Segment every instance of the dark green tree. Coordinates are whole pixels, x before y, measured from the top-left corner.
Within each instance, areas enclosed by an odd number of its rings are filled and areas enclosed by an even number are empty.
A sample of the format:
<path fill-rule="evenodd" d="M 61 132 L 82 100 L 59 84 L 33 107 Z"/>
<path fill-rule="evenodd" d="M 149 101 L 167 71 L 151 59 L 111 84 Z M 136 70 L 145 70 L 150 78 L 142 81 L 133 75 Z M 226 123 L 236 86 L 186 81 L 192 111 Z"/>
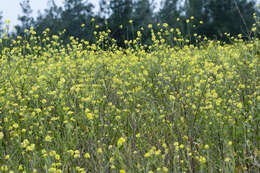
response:
<path fill-rule="evenodd" d="M 90 39 L 86 36 L 90 34 L 90 28 L 88 28 L 82 29 L 81 26 L 83 24 L 87 24 L 85 25 L 89 26 L 91 18 L 93 17 L 93 13 L 92 10 L 94 6 L 86 0 L 65 0 L 64 3 L 64 9 L 61 14 L 61 19 L 63 28 L 66 29 L 66 35 L 67 37 L 71 36 L 75 36 L 79 38 L 81 38 Z"/>
<path fill-rule="evenodd" d="M 205 0 L 187 0 L 185 1 L 186 17 L 190 17 L 192 16 L 196 18 L 201 18 L 203 14 L 203 11 L 205 3 L 206 3 Z"/>
<path fill-rule="evenodd" d="M 205 22 L 205 26 L 204 31 L 209 37 L 221 38 L 225 32 L 235 35 L 242 33 L 242 34 L 247 35 L 250 33 L 250 28 L 253 23 L 254 23 L 253 14 L 255 11 L 254 7 L 255 5 L 255 1 L 251 0 L 208 0 L 208 1 L 205 7 L 208 11 L 208 21 Z"/>
<path fill-rule="evenodd" d="M 144 26 L 151 23 L 151 24 L 154 23 L 154 12 L 153 14 L 154 8 L 154 1 L 146 0 L 136 0 L 134 4 L 134 8 L 133 17 L 135 26 L 138 27 Z"/>
<path fill-rule="evenodd" d="M 150 24 L 155 24 L 156 22 L 156 17 L 154 14 L 154 10 L 155 6 L 154 4 L 154 0 L 138 0 L 134 2 L 133 11 L 133 17 L 134 37 L 138 36 L 137 35 L 136 32 L 139 31 L 143 32 L 142 33 L 142 43 L 149 44 L 151 43 L 151 39 L 150 30 L 147 26 Z"/>
<path fill-rule="evenodd" d="M 131 0 L 111 0 L 109 4 L 108 2 L 106 5 L 106 8 L 110 10 L 107 11 L 107 14 L 109 14 L 109 17 L 107 18 L 108 24 L 108 28 L 112 31 L 111 34 L 112 38 L 115 38 L 120 46 L 123 46 L 124 44 L 124 40 L 128 40 L 132 38 L 133 38 L 133 25 L 128 22 L 133 19 L 133 1 Z M 121 27 L 120 26 L 120 25 L 124 27 L 123 28 Z"/>
<path fill-rule="evenodd" d="M 47 28 L 51 29 L 50 30 L 50 33 L 51 35 L 56 34 L 61 31 L 62 31 L 63 27 L 61 19 L 62 8 L 57 6 L 54 0 L 52 0 L 48 2 L 49 8 L 45 9 L 43 14 L 41 13 L 40 12 L 35 22 L 35 29 L 37 33 L 41 33 Z"/>
<path fill-rule="evenodd" d="M 177 21 L 176 19 L 180 17 L 180 5 L 178 8 L 179 0 L 163 0 L 161 4 L 161 8 L 162 7 L 158 13 L 158 20 L 163 23 L 168 23 L 170 27 L 176 27 Z"/>
<path fill-rule="evenodd" d="M 250 33 L 250 26 L 254 23 L 253 17 L 255 2 L 254 0 L 185 0 L 183 10 L 184 14 L 183 19 L 183 23 L 184 29 L 186 34 L 190 34 L 194 32 L 199 33 L 197 34 L 205 35 L 210 38 L 217 39 L 223 39 L 224 33 L 229 33 L 233 35 L 236 35 L 240 33 L 247 35 Z M 195 19 L 190 24 L 185 23 L 185 20 L 191 17 L 192 15 Z M 204 23 L 203 25 L 199 25 L 199 21 L 203 21 Z M 196 25 L 196 30 L 191 26 Z"/>
<path fill-rule="evenodd" d="M 51 29 L 50 30 L 51 35 L 60 33 L 61 32 L 65 31 L 62 36 L 62 39 L 66 42 L 68 41 L 70 36 L 74 36 L 80 39 L 83 39 L 90 40 L 90 36 L 89 38 L 91 28 L 90 25 L 90 19 L 92 18 L 93 14 L 92 10 L 93 6 L 93 5 L 86 0 L 65 0 L 64 2 L 64 6 L 62 7 L 57 6 L 54 0 L 50 0 L 49 3 L 49 8 L 45 9 L 44 13 L 39 15 L 35 23 L 35 26 L 37 33 L 41 33 L 43 31 L 47 28 Z M 84 23 L 87 27 L 83 28 L 80 26 Z"/>
<path fill-rule="evenodd" d="M 188 36 L 191 41 L 194 41 L 193 34 L 196 33 L 201 35 L 205 35 L 208 31 L 210 28 L 207 27 L 205 23 L 207 23 L 208 23 L 209 19 L 209 11 L 207 5 L 211 0 L 185 0 L 184 6 L 182 8 L 182 12 L 186 15 L 182 15 L 182 28 L 185 35 L 186 36 Z M 200 26 L 200 21 L 203 21 L 204 23 L 205 24 L 201 25 Z M 189 22 L 186 21 L 189 20 Z"/>

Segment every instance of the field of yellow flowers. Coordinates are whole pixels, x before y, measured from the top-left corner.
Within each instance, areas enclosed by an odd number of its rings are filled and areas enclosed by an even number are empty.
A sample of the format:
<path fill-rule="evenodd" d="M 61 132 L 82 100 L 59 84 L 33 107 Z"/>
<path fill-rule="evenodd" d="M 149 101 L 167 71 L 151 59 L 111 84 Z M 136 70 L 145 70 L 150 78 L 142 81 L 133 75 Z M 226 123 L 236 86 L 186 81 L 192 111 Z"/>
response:
<path fill-rule="evenodd" d="M 247 41 L 243 41 L 240 34 L 237 38 L 231 37 L 232 44 L 224 44 L 198 36 L 197 39 L 205 40 L 196 45 L 186 44 L 190 41 L 181 38 L 178 30 L 168 30 L 166 25 L 159 33 L 155 33 L 150 25 L 153 43 L 150 47 L 140 44 L 141 31 L 136 40 L 125 41 L 126 49 L 119 48 L 108 37 L 110 31 L 95 33 L 98 42 L 94 44 L 71 37 L 70 42 L 65 47 L 59 35 L 48 36 L 48 28 L 44 33 L 44 38 L 37 37 L 32 28 L 26 31 L 25 37 L 19 37 L 15 40 L 8 40 L 6 34 L 0 42 L 0 172 L 34 172 L 44 172 L 57 173 L 66 172 L 119 173 L 204 172 L 258 172 L 260 168 L 260 135 L 259 131 L 260 111 L 260 40 L 256 38 Z M 162 35 L 172 35 L 177 46 L 169 46 Z M 10 46 L 5 46 L 8 41 Z"/>

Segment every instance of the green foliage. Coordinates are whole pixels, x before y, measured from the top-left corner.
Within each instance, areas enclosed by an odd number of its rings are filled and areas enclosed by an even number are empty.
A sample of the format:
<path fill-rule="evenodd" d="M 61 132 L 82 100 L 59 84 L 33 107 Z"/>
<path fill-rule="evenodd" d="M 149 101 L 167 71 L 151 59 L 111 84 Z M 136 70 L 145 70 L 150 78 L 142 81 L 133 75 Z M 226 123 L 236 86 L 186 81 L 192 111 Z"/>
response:
<path fill-rule="evenodd" d="M 255 11 L 254 6 L 255 8 L 255 2 L 250 0 L 251 1 L 243 0 L 212 0 L 207 3 L 206 7 L 208 11 L 208 18 L 209 20 L 205 22 L 208 28 L 206 31 L 208 31 L 208 35 L 210 34 L 218 36 L 223 36 L 223 33 L 230 33 L 234 35 L 241 33 L 245 35 L 250 35 L 250 27 L 254 23 L 253 14 Z"/>

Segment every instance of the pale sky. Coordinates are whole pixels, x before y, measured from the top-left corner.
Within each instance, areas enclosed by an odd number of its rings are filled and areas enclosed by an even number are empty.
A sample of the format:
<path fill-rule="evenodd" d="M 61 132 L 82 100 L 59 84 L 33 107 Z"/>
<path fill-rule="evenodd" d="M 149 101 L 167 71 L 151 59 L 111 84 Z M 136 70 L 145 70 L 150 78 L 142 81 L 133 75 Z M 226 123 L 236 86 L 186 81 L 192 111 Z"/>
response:
<path fill-rule="evenodd" d="M 24 0 L 0 0 L 0 11 L 4 12 L 3 13 L 3 21 L 6 20 L 11 20 L 11 25 L 19 24 L 18 23 L 18 19 L 17 21 L 18 15 L 22 15 L 22 11 L 19 4 Z M 42 13 L 48 6 L 47 5 L 49 0 L 30 0 L 30 3 L 33 10 L 33 16 L 37 17 L 39 9 Z M 88 0 L 88 2 L 91 2 L 95 7 L 98 6 L 98 1 L 100 0 Z M 58 6 L 62 6 L 64 0 L 54 0 L 55 2 Z"/>

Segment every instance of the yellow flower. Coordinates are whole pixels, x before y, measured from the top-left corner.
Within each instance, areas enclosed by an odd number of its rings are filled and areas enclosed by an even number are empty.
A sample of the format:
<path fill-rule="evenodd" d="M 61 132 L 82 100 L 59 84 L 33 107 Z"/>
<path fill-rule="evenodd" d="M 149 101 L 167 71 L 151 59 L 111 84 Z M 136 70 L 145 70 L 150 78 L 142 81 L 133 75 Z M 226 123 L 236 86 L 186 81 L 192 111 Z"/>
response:
<path fill-rule="evenodd" d="M 255 27 L 254 26 L 251 30 L 251 31 L 255 32 L 257 28 Z"/>
<path fill-rule="evenodd" d="M 163 27 L 167 28 L 168 26 L 168 24 L 167 23 L 163 23 Z"/>
<path fill-rule="evenodd" d="M 166 167 L 161 168 L 163 169 L 163 172 L 168 172 L 168 168 Z"/>
<path fill-rule="evenodd" d="M 80 158 L 80 151 L 79 150 L 75 150 L 74 152 L 74 156 L 75 160 L 76 158 Z"/>
<path fill-rule="evenodd" d="M 122 169 L 121 168 L 120 173 L 126 173 L 126 171 Z"/>
<path fill-rule="evenodd" d="M 35 144 L 32 144 L 26 147 L 26 151 L 33 151 L 35 148 Z"/>
<path fill-rule="evenodd" d="M 159 155 L 161 152 L 161 150 L 157 150 L 156 152 L 155 150 L 155 155 Z"/>
<path fill-rule="evenodd" d="M 122 146 L 125 142 L 127 140 L 125 138 L 121 137 L 117 142 L 118 147 Z"/>
<path fill-rule="evenodd" d="M 180 148 L 183 149 L 184 147 L 183 143 L 182 145 L 181 143 Z"/>
<path fill-rule="evenodd" d="M 50 168 L 49 167 L 48 172 L 52 173 L 56 173 L 56 170 L 58 169 L 54 168 Z"/>
<path fill-rule="evenodd" d="M 241 102 L 237 104 L 237 107 L 241 109 L 243 108 L 243 104 Z"/>
<path fill-rule="evenodd" d="M 20 126 L 16 123 L 14 123 L 13 126 L 14 128 L 18 128 Z"/>
<path fill-rule="evenodd" d="M 10 20 L 6 20 L 4 21 L 6 24 L 10 24 L 12 22 Z"/>
<path fill-rule="evenodd" d="M 19 165 L 18 168 L 19 171 L 22 171 L 23 170 L 23 166 L 21 165 Z"/>
<path fill-rule="evenodd" d="M 22 149 L 23 148 L 27 148 L 26 147 L 29 143 L 28 139 L 25 139 L 21 144 Z"/>
<path fill-rule="evenodd" d="M 60 160 L 60 155 L 58 154 L 56 154 L 55 157 L 56 160 Z"/>
<path fill-rule="evenodd" d="M 92 113 L 87 113 L 86 115 L 89 120 L 92 120 L 94 117 Z"/>
<path fill-rule="evenodd" d="M 132 24 L 133 22 L 133 20 L 129 20 L 129 23 Z"/>
<path fill-rule="evenodd" d="M 100 153 L 102 153 L 102 151 L 103 153 L 102 148 L 98 148 L 97 152 Z"/>
<path fill-rule="evenodd" d="M 149 156 L 150 158 L 150 152 L 146 152 L 148 153 L 145 153 L 144 157 L 148 158 Z"/>
<path fill-rule="evenodd" d="M 84 157 L 88 159 L 90 158 L 90 154 L 89 153 L 85 153 Z"/>
<path fill-rule="evenodd" d="M 48 134 L 45 138 L 46 143 L 47 142 L 51 142 L 52 140 L 52 139 Z"/>
<path fill-rule="evenodd" d="M 85 28 L 85 24 L 81 24 L 82 29 L 84 26 Z"/>
<path fill-rule="evenodd" d="M 56 155 L 56 151 L 54 150 L 52 150 L 49 152 L 50 156 L 55 156 Z"/>
<path fill-rule="evenodd" d="M 199 159 L 200 163 L 206 163 L 206 158 L 202 156 L 201 155 Z"/>
<path fill-rule="evenodd" d="M 230 158 L 226 157 L 225 160 L 225 162 L 229 162 L 230 160 Z"/>

